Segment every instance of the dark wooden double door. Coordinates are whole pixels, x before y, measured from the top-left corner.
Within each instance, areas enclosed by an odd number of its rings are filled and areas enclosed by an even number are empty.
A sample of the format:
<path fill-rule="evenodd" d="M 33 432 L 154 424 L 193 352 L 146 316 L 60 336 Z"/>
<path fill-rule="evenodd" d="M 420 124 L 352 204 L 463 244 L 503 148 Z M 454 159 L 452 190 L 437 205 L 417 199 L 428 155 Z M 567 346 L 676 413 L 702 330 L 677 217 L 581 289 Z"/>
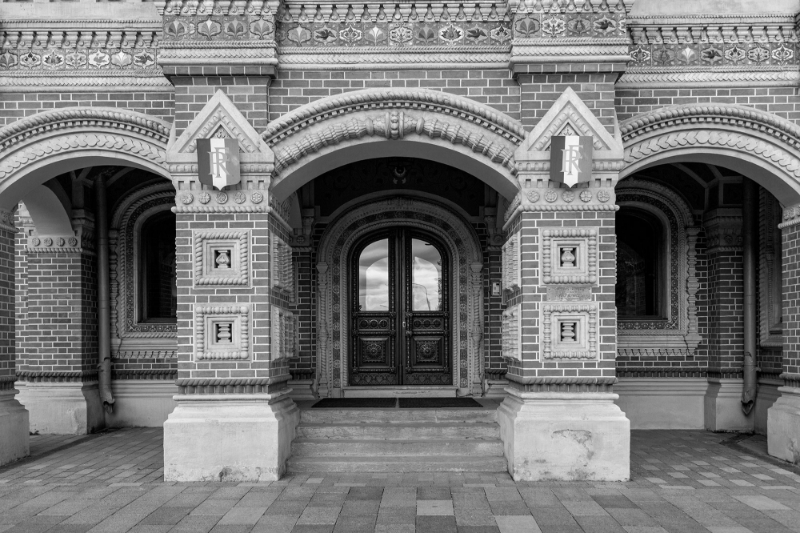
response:
<path fill-rule="evenodd" d="M 450 337 L 450 314 L 449 259 L 446 248 L 431 235 L 409 228 L 394 228 L 372 234 L 359 242 L 353 249 L 349 264 L 350 273 L 349 296 L 351 324 L 350 340 L 349 383 L 353 386 L 452 385 Z"/>

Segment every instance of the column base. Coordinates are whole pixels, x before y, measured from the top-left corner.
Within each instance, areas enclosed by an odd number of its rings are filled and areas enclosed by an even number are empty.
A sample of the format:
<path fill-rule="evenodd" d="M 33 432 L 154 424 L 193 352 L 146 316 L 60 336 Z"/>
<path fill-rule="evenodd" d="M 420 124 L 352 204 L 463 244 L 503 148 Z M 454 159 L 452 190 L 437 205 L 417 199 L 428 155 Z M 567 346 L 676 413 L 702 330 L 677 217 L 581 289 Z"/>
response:
<path fill-rule="evenodd" d="M 508 395 L 497 411 L 509 471 L 515 481 L 539 481 L 550 480 L 571 481 L 582 480 L 605 481 L 624 481 L 630 479 L 630 422 L 614 402 L 619 396 L 611 393 L 525 393 L 508 387 Z"/>
<path fill-rule="evenodd" d="M 743 379 L 711 378 L 708 382 L 708 387 L 704 400 L 704 407 L 705 429 L 712 431 L 750 432 L 754 430 L 754 418 L 752 411 L 750 416 L 744 414 L 741 402 Z"/>
<path fill-rule="evenodd" d="M 299 410 L 288 395 L 289 389 L 273 394 L 175 395 L 177 406 L 164 424 L 164 480 L 177 482 L 206 481 L 234 482 L 241 481 L 276 481 L 283 475 L 300 416 Z"/>
<path fill-rule="evenodd" d="M 30 413 L 30 431 L 45 434 L 60 434 L 81 435 L 91 433 L 105 426 L 104 414 L 97 383 L 64 382 L 28 382 L 20 388 L 19 400 Z"/>
<path fill-rule="evenodd" d="M 767 429 L 768 453 L 773 456 L 796 464 L 800 463 L 800 388 L 790 387 L 779 387 L 778 391 L 782 394 L 768 411 Z"/>
<path fill-rule="evenodd" d="M 0 465 L 15 461 L 29 455 L 29 412 L 15 399 L 16 389 L 0 391 Z"/>

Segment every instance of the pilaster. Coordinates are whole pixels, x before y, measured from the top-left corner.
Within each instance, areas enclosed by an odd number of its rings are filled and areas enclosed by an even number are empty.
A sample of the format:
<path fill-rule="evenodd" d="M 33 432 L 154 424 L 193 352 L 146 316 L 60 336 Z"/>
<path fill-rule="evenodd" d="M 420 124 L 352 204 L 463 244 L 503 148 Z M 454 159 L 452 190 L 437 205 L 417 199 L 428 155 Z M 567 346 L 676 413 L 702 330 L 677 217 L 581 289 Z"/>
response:
<path fill-rule="evenodd" d="M 781 395 L 768 411 L 767 433 L 769 454 L 784 460 L 796 463 L 800 463 L 800 205 L 785 207 L 783 221 L 779 226 L 782 232 L 782 280 L 783 364 L 781 377 L 785 386 L 777 388 Z"/>
<path fill-rule="evenodd" d="M 92 217 L 81 210 L 72 222 L 73 229 L 71 234 L 42 234 L 34 227 L 27 230 L 23 240 L 27 276 L 25 319 L 19 330 L 20 337 L 17 341 L 20 362 L 16 378 L 25 384 L 20 390 L 19 401 L 29 410 L 31 431 L 54 434 L 87 434 L 104 426 L 104 416 L 97 383 L 97 290 L 96 261 Z"/>
<path fill-rule="evenodd" d="M 29 412 L 14 398 L 18 391 L 14 387 L 16 379 L 14 313 L 14 273 L 15 241 L 17 230 L 13 223 L 13 216 L 7 210 L 0 210 L 0 466 L 29 455 Z"/>
<path fill-rule="evenodd" d="M 704 220 L 704 227 L 706 235 L 708 266 L 708 317 L 709 329 L 707 338 L 709 347 L 708 388 L 705 399 L 705 414 L 706 428 L 713 431 L 752 431 L 754 417 L 745 415 L 741 407 L 744 328 L 742 312 L 744 301 L 742 250 L 742 214 L 739 208 L 718 208 L 706 213 Z"/>
<path fill-rule="evenodd" d="M 506 214 L 503 281 L 508 306 L 503 314 L 503 354 L 508 360 L 509 393 L 498 412 L 509 470 L 515 480 L 575 479 L 620 480 L 629 479 L 630 423 L 614 402 L 616 342 L 615 277 L 615 187 L 622 162 L 622 146 L 618 135 L 611 135 L 571 88 L 566 90 L 516 152 L 521 190 Z M 577 134 L 592 136 L 594 148 L 591 179 L 571 188 L 550 180 L 550 137 Z"/>
<path fill-rule="evenodd" d="M 168 150 L 168 161 L 176 189 L 178 314 L 178 385 L 177 406 L 164 425 L 165 481 L 249 481 L 276 480 L 282 475 L 300 413 L 288 395 L 288 358 L 295 354 L 295 330 L 284 289 L 289 280 L 277 278 L 284 270 L 273 268 L 279 243 L 289 242 L 286 208 L 270 197 L 269 186 L 274 156 L 245 118 L 222 91 L 218 91 L 179 138 L 173 141 Z M 198 176 L 197 139 L 217 136 L 238 139 L 241 182 L 219 190 L 200 183 Z"/>

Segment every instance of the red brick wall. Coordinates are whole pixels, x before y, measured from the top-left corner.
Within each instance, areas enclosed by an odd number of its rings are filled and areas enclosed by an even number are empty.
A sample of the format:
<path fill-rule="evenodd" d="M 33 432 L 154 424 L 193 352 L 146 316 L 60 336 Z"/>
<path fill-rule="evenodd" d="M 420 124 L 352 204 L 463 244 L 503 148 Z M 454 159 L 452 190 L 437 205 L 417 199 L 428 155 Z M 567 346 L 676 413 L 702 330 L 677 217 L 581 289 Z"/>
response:
<path fill-rule="evenodd" d="M 782 228 L 782 265 L 783 287 L 783 372 L 800 374 L 800 223 Z"/>
<path fill-rule="evenodd" d="M 15 357 L 14 298 L 13 293 L 15 284 L 14 271 L 14 260 L 15 238 L 16 233 L 7 227 L 0 227 L 0 390 L 9 387 L 13 387 L 15 372 Z"/>
<path fill-rule="evenodd" d="M 186 128 L 219 89 L 227 95 L 257 132 L 264 131 L 268 122 L 268 95 L 270 83 L 270 78 L 266 76 L 177 76 L 172 79 L 175 86 L 174 118 L 178 136 Z"/>
<path fill-rule="evenodd" d="M 709 373 L 722 372 L 726 378 L 730 374 L 741 375 L 743 347 L 743 282 L 742 255 L 741 251 L 711 251 L 708 255 L 708 331 L 707 336 L 709 348 Z"/>

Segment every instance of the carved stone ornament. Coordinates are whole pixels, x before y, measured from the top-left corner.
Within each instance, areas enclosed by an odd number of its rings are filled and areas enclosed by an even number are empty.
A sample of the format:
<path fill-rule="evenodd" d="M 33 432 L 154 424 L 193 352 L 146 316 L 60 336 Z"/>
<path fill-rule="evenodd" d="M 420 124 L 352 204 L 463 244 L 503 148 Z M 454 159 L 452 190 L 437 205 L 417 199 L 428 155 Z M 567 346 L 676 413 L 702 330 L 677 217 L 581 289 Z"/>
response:
<path fill-rule="evenodd" d="M 117 108 L 81 107 L 45 111 L 16 121 L 0 129 L 0 180 L 8 184 L 19 175 L 24 175 L 32 166 L 42 165 L 49 159 L 62 159 L 66 155 L 70 157 L 81 157 L 89 152 L 103 150 L 128 163 L 134 163 L 161 175 L 167 175 L 165 152 L 171 126 L 163 120 L 136 112 Z"/>
<path fill-rule="evenodd" d="M 547 229 L 542 231 L 541 251 L 542 255 L 542 274 L 541 285 L 560 284 L 596 284 L 598 280 L 597 249 L 597 229 Z"/>
<path fill-rule="evenodd" d="M 444 206 L 419 199 L 394 197 L 354 207 L 328 226 L 321 240 L 318 265 L 317 372 L 321 391 L 340 388 L 348 384 L 347 363 L 350 351 L 349 336 L 347 258 L 353 244 L 366 233 L 389 227 L 405 226 L 427 230 L 437 236 L 446 246 L 451 257 L 452 309 L 457 310 L 452 316 L 451 351 L 455 360 L 453 382 L 464 390 L 479 381 L 477 361 L 479 357 L 475 342 L 470 342 L 470 325 L 481 316 L 483 305 L 483 287 L 472 267 L 482 263 L 482 253 L 478 238 L 469 226 Z"/>
<path fill-rule="evenodd" d="M 521 310 L 519 305 L 507 307 L 502 313 L 501 322 L 501 338 L 502 342 L 501 351 L 503 357 L 513 359 L 522 362 L 521 319 Z"/>
<path fill-rule="evenodd" d="M 245 305 L 221 306 L 199 305 L 195 307 L 194 337 L 195 361 L 206 360 L 225 361 L 234 360 L 245 360 L 250 358 L 251 337 L 250 328 L 250 307 Z"/>
<path fill-rule="evenodd" d="M 520 267 L 521 265 L 520 234 L 518 231 L 509 236 L 502 248 L 502 281 L 503 289 L 510 290 L 522 288 L 521 273 Z"/>
<path fill-rule="evenodd" d="M 271 311 L 271 347 L 270 360 L 274 362 L 282 359 L 296 357 L 299 344 L 299 334 L 298 321 L 292 312 L 288 310 L 272 304 Z"/>
<path fill-rule="evenodd" d="M 295 274 L 293 258 L 292 247 L 287 243 L 276 233 L 270 233 L 271 245 L 270 261 L 271 265 L 271 286 L 287 295 L 290 302 L 293 302 L 295 297 Z"/>
<path fill-rule="evenodd" d="M 250 231 L 225 231 L 193 231 L 194 269 L 194 286 L 199 287 L 250 286 Z"/>
<path fill-rule="evenodd" d="M 543 303 L 541 313 L 542 341 L 541 345 L 542 361 L 555 360 L 597 360 L 599 356 L 598 337 L 598 304 L 594 302 L 584 302 L 580 303 Z"/>

